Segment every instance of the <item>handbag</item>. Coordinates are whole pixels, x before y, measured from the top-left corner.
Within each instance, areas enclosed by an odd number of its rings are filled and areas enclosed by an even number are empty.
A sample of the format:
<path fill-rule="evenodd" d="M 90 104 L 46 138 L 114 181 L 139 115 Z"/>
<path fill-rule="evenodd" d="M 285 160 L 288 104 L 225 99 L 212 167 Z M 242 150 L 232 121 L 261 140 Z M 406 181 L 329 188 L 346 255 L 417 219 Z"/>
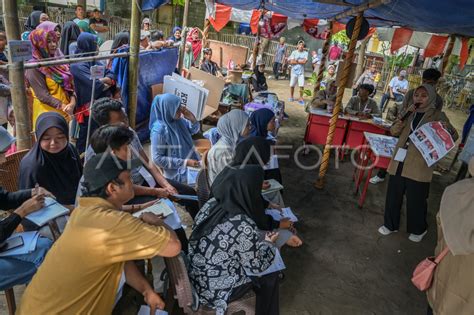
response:
<path fill-rule="evenodd" d="M 441 261 L 449 252 L 449 248 L 447 246 L 437 257 L 433 256 L 426 258 L 418 264 L 413 273 L 412 279 L 411 280 L 414 285 L 421 291 L 426 291 L 431 287 L 435 270 L 437 266 Z"/>

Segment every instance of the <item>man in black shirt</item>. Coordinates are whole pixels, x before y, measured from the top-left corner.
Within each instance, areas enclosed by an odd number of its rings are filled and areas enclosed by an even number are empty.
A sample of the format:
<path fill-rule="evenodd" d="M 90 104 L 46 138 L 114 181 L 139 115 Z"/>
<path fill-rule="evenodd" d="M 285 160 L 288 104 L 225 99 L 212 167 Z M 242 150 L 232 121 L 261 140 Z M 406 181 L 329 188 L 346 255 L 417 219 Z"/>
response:
<path fill-rule="evenodd" d="M 89 20 L 89 24 L 92 29 L 97 32 L 99 37 L 104 41 L 106 40 L 106 34 L 109 30 L 108 23 L 105 19 L 102 18 L 101 13 L 97 8 L 93 12 L 93 16 L 94 17 Z"/>
<path fill-rule="evenodd" d="M 203 49 L 204 59 L 200 67 L 201 70 L 218 77 L 223 77 L 223 76 L 217 64 L 211 60 L 212 58 L 212 49 L 208 48 Z"/>

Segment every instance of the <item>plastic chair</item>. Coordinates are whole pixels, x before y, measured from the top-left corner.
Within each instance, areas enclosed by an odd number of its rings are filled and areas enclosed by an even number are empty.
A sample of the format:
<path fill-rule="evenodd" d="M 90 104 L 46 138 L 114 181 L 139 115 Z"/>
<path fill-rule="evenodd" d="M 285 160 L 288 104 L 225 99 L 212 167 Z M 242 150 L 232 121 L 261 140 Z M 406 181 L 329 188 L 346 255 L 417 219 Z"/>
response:
<path fill-rule="evenodd" d="M 19 182 L 18 184 L 20 163 L 22 159 L 28 152 L 28 150 L 23 150 L 14 153 L 6 157 L 6 161 L 0 165 L 0 186 L 10 192 L 14 192 L 18 190 Z"/>
<path fill-rule="evenodd" d="M 180 308 L 182 308 L 185 314 L 208 315 L 215 314 L 215 310 L 205 306 L 198 306 L 197 309 L 193 300 L 193 295 L 192 288 L 184 261 L 182 255 L 171 258 L 164 258 L 170 281 L 170 286 L 174 296 L 177 301 Z M 255 314 L 256 297 L 253 291 L 250 291 L 240 299 L 229 303 L 226 314 L 233 314 L 239 312 L 243 312 L 246 314 L 251 315 Z"/>

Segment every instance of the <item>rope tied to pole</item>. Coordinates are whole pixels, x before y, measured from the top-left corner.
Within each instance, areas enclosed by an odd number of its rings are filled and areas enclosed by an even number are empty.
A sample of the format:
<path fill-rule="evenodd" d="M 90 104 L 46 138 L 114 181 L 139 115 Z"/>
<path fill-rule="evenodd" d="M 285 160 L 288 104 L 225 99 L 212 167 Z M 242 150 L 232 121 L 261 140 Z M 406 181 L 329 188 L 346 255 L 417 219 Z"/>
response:
<path fill-rule="evenodd" d="M 357 16 L 349 47 L 344 63 L 343 73 L 337 91 L 336 101 L 331 118 L 325 147 L 322 159 L 322 163 L 319 170 L 319 177 L 315 185 L 316 188 L 321 189 L 324 187 L 324 181 L 329 165 L 329 160 L 334 136 L 336 129 L 336 124 L 341 110 L 342 100 L 344 95 L 345 87 L 349 77 L 352 62 L 356 45 L 361 28 L 363 17 L 363 11 Z"/>

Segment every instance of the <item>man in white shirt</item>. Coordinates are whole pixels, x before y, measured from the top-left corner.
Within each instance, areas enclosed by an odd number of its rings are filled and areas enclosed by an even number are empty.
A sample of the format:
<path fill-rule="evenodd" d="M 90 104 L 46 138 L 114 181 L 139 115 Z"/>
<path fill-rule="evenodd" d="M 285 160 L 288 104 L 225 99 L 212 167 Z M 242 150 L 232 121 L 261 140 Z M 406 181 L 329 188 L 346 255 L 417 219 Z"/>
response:
<path fill-rule="evenodd" d="M 86 17 L 86 13 L 83 6 L 81 5 L 77 5 L 75 9 L 75 17 L 73 20 L 76 24 L 82 20 L 87 21 L 85 22 L 89 23 L 89 19 Z"/>
<path fill-rule="evenodd" d="M 299 41 L 297 46 L 297 50 L 293 51 L 288 60 L 292 67 L 291 69 L 290 90 L 291 97 L 290 98 L 290 102 L 294 101 L 294 92 L 297 82 L 300 89 L 300 97 L 298 102 L 300 105 L 304 105 L 303 95 L 304 85 L 304 67 L 308 59 L 308 53 L 305 49 L 305 44 L 303 40 Z"/>
<path fill-rule="evenodd" d="M 388 93 L 385 93 L 382 97 L 380 105 L 381 110 L 382 114 L 386 105 L 390 99 L 395 100 L 395 102 L 402 102 L 405 94 L 408 90 L 409 84 L 406 79 L 407 73 L 405 70 L 401 70 L 398 76 L 396 76 L 390 80 Z"/>

